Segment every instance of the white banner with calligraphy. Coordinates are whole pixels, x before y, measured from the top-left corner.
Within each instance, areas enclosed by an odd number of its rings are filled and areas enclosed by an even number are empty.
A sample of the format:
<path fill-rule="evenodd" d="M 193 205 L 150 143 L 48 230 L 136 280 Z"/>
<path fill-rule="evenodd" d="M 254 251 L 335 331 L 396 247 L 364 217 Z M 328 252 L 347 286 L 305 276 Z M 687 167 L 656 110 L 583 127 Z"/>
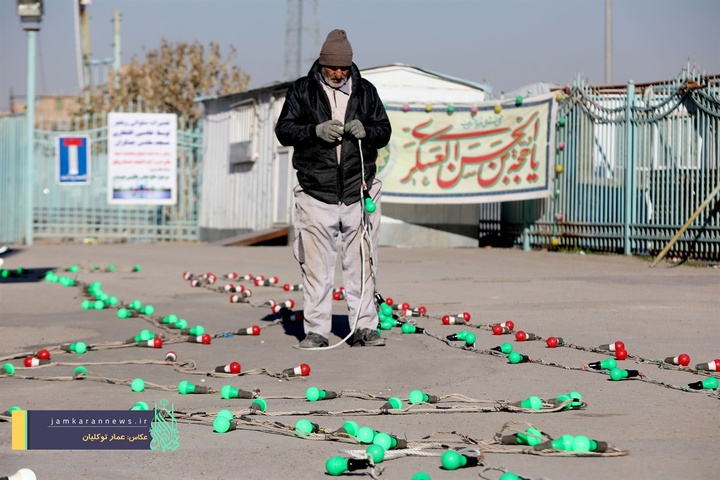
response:
<path fill-rule="evenodd" d="M 173 114 L 135 113 L 126 113 L 110 112 L 108 118 L 108 204 L 175 205 L 177 202 L 177 116 Z"/>
<path fill-rule="evenodd" d="M 557 102 L 555 93 L 523 98 L 522 104 L 516 104 L 515 100 L 502 102 L 502 109 L 496 113 L 497 102 L 487 102 L 474 107 L 457 107 L 450 113 L 445 108 L 431 110 L 412 108 L 406 111 L 400 107 L 389 106 L 387 110 L 393 129 L 390 144 L 379 152 L 377 177 L 383 182 L 382 201 L 390 203 L 437 204 L 496 202 L 546 197 L 551 192 L 554 168 L 554 151 Z"/>

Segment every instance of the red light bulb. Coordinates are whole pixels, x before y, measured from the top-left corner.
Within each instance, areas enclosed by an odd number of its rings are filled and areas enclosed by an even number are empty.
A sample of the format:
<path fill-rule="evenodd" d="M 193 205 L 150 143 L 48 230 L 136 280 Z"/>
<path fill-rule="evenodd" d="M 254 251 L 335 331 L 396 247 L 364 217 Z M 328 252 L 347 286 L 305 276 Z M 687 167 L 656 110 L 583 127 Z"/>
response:
<path fill-rule="evenodd" d="M 285 303 L 286 307 L 291 309 L 295 307 L 295 301 L 291 299 L 288 299 Z"/>
<path fill-rule="evenodd" d="M 417 309 L 418 313 L 424 315 L 428 312 L 427 311 L 426 307 L 421 305 Z"/>
<path fill-rule="evenodd" d="M 500 324 L 495 324 L 497 325 L 493 325 L 492 330 L 493 334 L 496 335 L 502 335 L 504 329 L 503 328 Z"/>
<path fill-rule="evenodd" d="M 518 342 L 522 342 L 526 340 L 527 338 L 527 333 L 521 330 L 516 332 L 515 337 Z"/>
<path fill-rule="evenodd" d="M 615 350 L 625 350 L 625 344 L 621 341 L 616 341 L 614 345 L 615 345 Z"/>
<path fill-rule="evenodd" d="M 211 344 L 212 338 L 209 334 L 206 333 L 201 336 L 201 343 L 207 345 Z"/>
<path fill-rule="evenodd" d="M 444 315 L 441 320 L 444 325 L 450 325 L 450 316 L 448 315 Z"/>
<path fill-rule="evenodd" d="M 400 309 L 401 310 L 410 310 L 411 308 L 410 304 L 406 302 L 405 302 L 401 304 Z"/>
<path fill-rule="evenodd" d="M 342 295 L 339 291 L 335 291 L 334 293 L 333 291 L 333 299 L 337 301 L 341 300 L 342 299 Z"/>
<path fill-rule="evenodd" d="M 290 291 L 291 287 L 291 285 L 289 284 L 284 284 L 283 288 L 285 292 L 286 291 Z"/>
<path fill-rule="evenodd" d="M 259 335 L 260 335 L 261 329 L 258 325 L 253 325 L 251 328 L 252 335 L 256 336 Z"/>
<path fill-rule="evenodd" d="M 504 324 L 510 331 L 514 330 L 514 326 L 515 326 L 513 321 L 509 320 L 507 321 L 505 321 Z"/>
<path fill-rule="evenodd" d="M 616 349 L 615 354 L 616 359 L 619 360 L 624 360 L 627 358 L 628 354 L 628 353 L 624 348 L 622 349 Z"/>
<path fill-rule="evenodd" d="M 239 374 L 241 371 L 241 364 L 238 362 L 231 362 L 229 365 L 229 367 L 230 373 L 237 374 Z"/>
<path fill-rule="evenodd" d="M 310 366 L 307 364 L 304 363 L 299 366 L 300 370 L 301 376 L 308 376 L 310 373 Z"/>
<path fill-rule="evenodd" d="M 462 316 L 464 320 L 464 321 L 469 322 L 471 318 L 471 314 L 468 312 L 463 312 Z"/>
<path fill-rule="evenodd" d="M 682 366 L 688 366 L 690 363 L 690 356 L 684 353 L 678 356 L 678 363 Z"/>
<path fill-rule="evenodd" d="M 39 364 L 39 363 L 36 358 L 31 355 L 26 357 L 23 362 L 25 367 L 30 368 Z"/>
<path fill-rule="evenodd" d="M 389 297 L 386 300 L 385 298 L 385 303 L 390 306 L 392 306 L 394 303 L 393 299 Z"/>
<path fill-rule="evenodd" d="M 546 341 L 546 343 L 549 348 L 556 348 L 558 345 L 558 339 L 555 337 L 550 336 Z"/>
<path fill-rule="evenodd" d="M 163 341 L 161 337 L 157 336 L 153 338 L 153 348 L 162 348 L 163 344 Z"/>
<path fill-rule="evenodd" d="M 50 360 L 50 352 L 46 349 L 41 349 L 37 354 L 37 358 L 39 358 L 41 360 Z"/>

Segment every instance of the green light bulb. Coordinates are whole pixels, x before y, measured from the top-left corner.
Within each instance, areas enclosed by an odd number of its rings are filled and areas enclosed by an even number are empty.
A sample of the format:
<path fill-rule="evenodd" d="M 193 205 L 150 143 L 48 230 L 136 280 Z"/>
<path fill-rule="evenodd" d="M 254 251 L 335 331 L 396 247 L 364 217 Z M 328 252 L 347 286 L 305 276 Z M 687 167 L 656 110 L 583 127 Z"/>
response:
<path fill-rule="evenodd" d="M 390 306 L 385 302 L 383 302 L 380 306 L 381 310 L 383 314 L 389 317 L 392 317 L 392 307 Z"/>
<path fill-rule="evenodd" d="M 133 392 L 140 392 L 144 391 L 145 387 L 145 383 L 143 379 L 139 378 L 137 378 L 133 380 L 131 384 L 131 388 Z"/>
<path fill-rule="evenodd" d="M 334 476 L 339 476 L 343 473 L 348 470 L 348 460 L 338 456 L 336 456 L 331 458 L 326 461 L 326 470 L 329 475 Z"/>
<path fill-rule="evenodd" d="M 525 432 L 517 433 L 517 439 L 518 443 L 531 446 L 534 446 L 542 442 L 542 432 L 530 426 Z"/>
<path fill-rule="evenodd" d="M 467 460 L 464 456 L 453 450 L 447 450 L 442 456 L 441 461 L 443 467 L 447 470 L 455 470 L 466 465 Z"/>
<path fill-rule="evenodd" d="M 195 385 L 185 380 L 181 381 L 178 385 L 178 392 L 183 395 L 195 393 Z"/>
<path fill-rule="evenodd" d="M 523 97 L 521 96 L 517 96 L 515 100 L 516 105 L 521 105 L 523 101 Z"/>
<path fill-rule="evenodd" d="M 557 450 L 572 451 L 572 446 L 574 438 L 570 435 L 562 435 L 561 437 L 551 442 L 552 448 Z"/>
<path fill-rule="evenodd" d="M 388 434 L 384 432 L 378 432 L 374 437 L 372 443 L 381 447 L 386 450 L 393 448 L 393 438 Z M 395 441 L 395 445 L 398 443 Z"/>
<path fill-rule="evenodd" d="M 220 433 L 225 433 L 233 429 L 233 424 L 231 420 L 223 416 L 217 416 L 213 422 L 213 428 L 215 432 Z"/>
<path fill-rule="evenodd" d="M 475 334 L 471 332 L 467 332 L 464 339 L 465 343 L 467 347 L 471 347 L 474 346 L 476 340 L 476 336 Z"/>
<path fill-rule="evenodd" d="M 93 303 L 89 300 L 83 300 L 81 303 L 81 308 L 85 310 L 89 310 L 91 307 L 92 309 Z"/>
<path fill-rule="evenodd" d="M 390 330 L 394 327 L 396 323 L 395 320 L 391 319 L 386 319 L 380 321 L 379 325 L 381 330 Z"/>
<path fill-rule="evenodd" d="M 709 377 L 702 381 L 693 382 L 687 385 L 687 387 L 693 389 L 697 390 L 706 389 L 718 389 L 718 379 L 715 377 Z"/>
<path fill-rule="evenodd" d="M 267 403 L 263 398 L 259 397 L 256 397 L 251 403 L 250 409 L 258 409 L 263 412 L 265 412 L 267 408 Z"/>
<path fill-rule="evenodd" d="M 107 299 L 108 300 L 110 296 L 106 293 L 104 292 L 102 292 L 96 297 L 100 300 L 107 303 Z"/>
<path fill-rule="evenodd" d="M 374 463 L 379 463 L 383 461 L 385 456 L 385 449 L 379 445 L 373 444 L 366 449 L 366 453 L 371 457 Z"/>
<path fill-rule="evenodd" d="M 411 480 L 431 480 L 431 479 L 430 475 L 425 472 L 416 472 L 411 478 Z"/>
<path fill-rule="evenodd" d="M 600 367 L 601 369 L 610 370 L 617 368 L 617 362 L 615 358 L 609 358 L 600 362 Z"/>
<path fill-rule="evenodd" d="M 500 346 L 500 350 L 502 353 L 509 354 L 513 352 L 513 348 L 512 344 L 508 343 L 505 343 Z"/>
<path fill-rule="evenodd" d="M 117 305 L 119 301 L 119 299 L 115 296 L 110 296 L 107 301 L 108 305 L 113 306 L 113 307 Z"/>
<path fill-rule="evenodd" d="M 567 121 L 568 120 L 564 117 L 561 117 L 558 122 L 561 127 L 566 125 Z"/>
<path fill-rule="evenodd" d="M 22 410 L 22 408 L 18 406 L 12 406 L 8 409 L 8 413 L 12 414 L 12 412 L 18 410 Z"/>
<path fill-rule="evenodd" d="M 233 387 L 230 385 L 226 385 L 221 388 L 221 397 L 222 399 L 226 399 L 237 398 L 238 394 L 238 389 Z"/>
<path fill-rule="evenodd" d="M 526 399 L 520 402 L 520 406 L 523 408 L 535 410 L 541 410 L 543 405 L 542 401 L 539 397 L 535 396 L 531 396 Z"/>
<path fill-rule="evenodd" d="M 589 438 L 585 436 L 580 435 L 574 437 L 572 443 L 571 447 L 572 451 L 577 452 L 586 452 L 590 451 L 590 447 L 591 447 Z"/>
<path fill-rule="evenodd" d="M 177 315 L 173 314 L 171 314 L 163 318 L 162 322 L 165 324 L 175 324 L 178 320 L 178 319 Z"/>
<path fill-rule="evenodd" d="M 295 425 L 295 432 L 299 435 L 305 437 L 311 434 L 317 432 L 317 428 L 313 423 L 306 419 L 299 419 Z"/>
<path fill-rule="evenodd" d="M 128 306 L 129 309 L 138 310 L 142 307 L 142 302 L 138 300 L 133 300 Z"/>
<path fill-rule="evenodd" d="M 316 387 L 309 387 L 306 392 L 306 397 L 308 401 L 313 402 L 326 398 L 326 392 Z"/>
<path fill-rule="evenodd" d="M 5 363 L 2 367 L 3 372 L 8 375 L 13 375 L 15 372 L 15 368 L 13 364 L 9 363 Z"/>
<path fill-rule="evenodd" d="M 146 402 L 140 401 L 139 401 L 130 409 L 133 410 L 147 411 L 149 410 L 149 406 Z"/>
<path fill-rule="evenodd" d="M 55 274 L 51 271 L 47 271 L 44 277 L 45 281 L 49 282 L 53 282 L 54 280 Z"/>
<path fill-rule="evenodd" d="M 96 300 L 93 305 L 94 309 L 99 310 L 103 310 L 105 307 L 105 303 L 101 300 Z"/>
<path fill-rule="evenodd" d="M 388 402 L 391 406 L 391 408 L 396 409 L 401 409 L 402 407 L 402 401 L 397 397 L 392 397 L 388 399 Z"/>
<path fill-rule="evenodd" d="M 141 270 L 141 266 L 137 264 L 133 267 L 133 271 L 136 272 L 140 272 Z"/>
<path fill-rule="evenodd" d="M 204 326 L 200 325 L 196 325 L 198 326 L 191 327 L 189 330 L 190 335 L 199 336 L 203 335 L 205 332 Z"/>
<path fill-rule="evenodd" d="M 414 404 L 422 402 L 426 402 L 428 400 L 428 396 L 421 391 L 419 390 L 414 390 L 410 392 L 409 397 L 409 403 Z"/>
<path fill-rule="evenodd" d="M 568 392 L 568 396 L 573 399 L 569 406 L 574 408 L 578 408 L 582 406 L 583 402 L 582 400 L 582 396 L 579 392 L 573 391 L 569 393 Z"/>
<path fill-rule="evenodd" d="M 107 267 L 107 271 L 111 272 L 116 270 L 116 266 L 112 264 Z"/>
<path fill-rule="evenodd" d="M 416 333 L 417 329 L 417 327 L 409 323 L 403 323 L 401 329 L 402 333 Z"/>
<path fill-rule="evenodd" d="M 470 333 L 469 331 L 465 330 L 461 330 L 456 334 L 456 338 L 459 340 L 465 340 L 466 337 L 468 333 Z"/>
<path fill-rule="evenodd" d="M 512 364 L 516 364 L 520 363 L 522 359 L 522 355 L 517 352 L 511 352 L 508 357 L 508 361 Z"/>
<path fill-rule="evenodd" d="M 500 479 L 498 480 L 521 480 L 521 477 L 511 472 L 506 472 L 498 478 Z"/>
<path fill-rule="evenodd" d="M 611 369 L 609 374 L 611 379 L 614 381 L 618 381 L 628 377 L 628 373 L 626 370 L 617 368 L 612 368 L 614 369 Z"/>
<path fill-rule="evenodd" d="M 146 305 L 140 309 L 140 312 L 143 314 L 148 315 L 152 315 L 154 312 L 154 306 L 150 305 Z"/>
<path fill-rule="evenodd" d="M 131 317 L 131 315 L 132 315 L 130 311 L 124 308 L 120 308 L 117 312 L 117 317 L 120 319 L 125 319 Z"/>
<path fill-rule="evenodd" d="M 188 323 L 187 320 L 183 319 L 178 319 L 175 323 L 174 325 L 176 329 L 182 329 L 180 330 L 187 328 Z"/>
<path fill-rule="evenodd" d="M 345 421 L 342 426 L 342 427 L 348 434 L 352 436 L 356 436 L 358 432 L 359 428 L 359 426 L 356 421 L 348 420 L 350 421 Z"/>
<path fill-rule="evenodd" d="M 73 273 L 77 273 L 79 270 L 79 266 L 77 265 L 72 265 L 66 270 L 69 272 Z"/>
<path fill-rule="evenodd" d="M 87 347 L 85 343 L 83 342 L 77 342 L 69 346 L 69 350 L 74 352 L 78 354 L 83 354 L 87 351 Z"/>
<path fill-rule="evenodd" d="M 369 198 L 365 198 L 364 204 L 366 212 L 371 213 L 375 212 L 377 207 L 376 205 L 371 198 L 367 197 Z"/>
<path fill-rule="evenodd" d="M 376 433 L 373 429 L 367 426 L 359 428 L 357 432 L 356 437 L 361 443 L 366 444 L 370 444 L 372 443 Z"/>
<path fill-rule="evenodd" d="M 217 416 L 224 417 L 230 420 L 231 420 L 234 418 L 234 414 L 229 410 L 225 409 L 218 411 Z"/>
<path fill-rule="evenodd" d="M 88 372 L 87 369 L 83 366 L 79 366 L 74 369 L 73 374 L 74 379 L 81 379 L 86 377 Z"/>
<path fill-rule="evenodd" d="M 144 329 L 140 332 L 140 334 L 135 337 L 135 342 L 147 341 L 152 339 L 156 336 L 150 330 Z"/>

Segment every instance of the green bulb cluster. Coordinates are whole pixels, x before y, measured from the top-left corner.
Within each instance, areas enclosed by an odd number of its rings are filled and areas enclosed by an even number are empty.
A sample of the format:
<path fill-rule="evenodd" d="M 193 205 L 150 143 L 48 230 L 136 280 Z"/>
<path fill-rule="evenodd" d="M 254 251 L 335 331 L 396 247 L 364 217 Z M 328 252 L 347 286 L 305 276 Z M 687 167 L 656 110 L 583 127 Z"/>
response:
<path fill-rule="evenodd" d="M 573 400 L 565 406 L 564 409 L 567 410 L 575 408 L 579 408 L 583 406 L 582 396 L 579 392 L 573 391 L 567 394 L 559 395 L 554 401 L 555 405 L 559 405 L 568 401 L 569 400 Z"/>
<path fill-rule="evenodd" d="M 75 281 L 73 278 L 65 276 L 60 276 L 49 270 L 45 275 L 44 280 L 50 283 L 58 283 L 65 287 L 70 287 L 75 285 Z"/>

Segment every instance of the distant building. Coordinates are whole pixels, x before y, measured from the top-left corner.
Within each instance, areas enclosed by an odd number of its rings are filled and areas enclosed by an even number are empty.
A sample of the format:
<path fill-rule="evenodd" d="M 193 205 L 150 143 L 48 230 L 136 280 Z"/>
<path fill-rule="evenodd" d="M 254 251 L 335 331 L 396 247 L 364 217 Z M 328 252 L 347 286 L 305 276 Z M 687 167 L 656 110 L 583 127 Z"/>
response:
<path fill-rule="evenodd" d="M 66 95 L 44 95 L 36 97 L 35 108 L 36 127 L 41 128 L 40 121 L 46 125 L 51 124 L 57 121 L 64 121 L 72 117 L 72 113 L 76 110 L 78 97 Z M 6 114 L 24 114 L 27 107 L 25 102 L 15 101 L 11 99 L 11 110 Z"/>

